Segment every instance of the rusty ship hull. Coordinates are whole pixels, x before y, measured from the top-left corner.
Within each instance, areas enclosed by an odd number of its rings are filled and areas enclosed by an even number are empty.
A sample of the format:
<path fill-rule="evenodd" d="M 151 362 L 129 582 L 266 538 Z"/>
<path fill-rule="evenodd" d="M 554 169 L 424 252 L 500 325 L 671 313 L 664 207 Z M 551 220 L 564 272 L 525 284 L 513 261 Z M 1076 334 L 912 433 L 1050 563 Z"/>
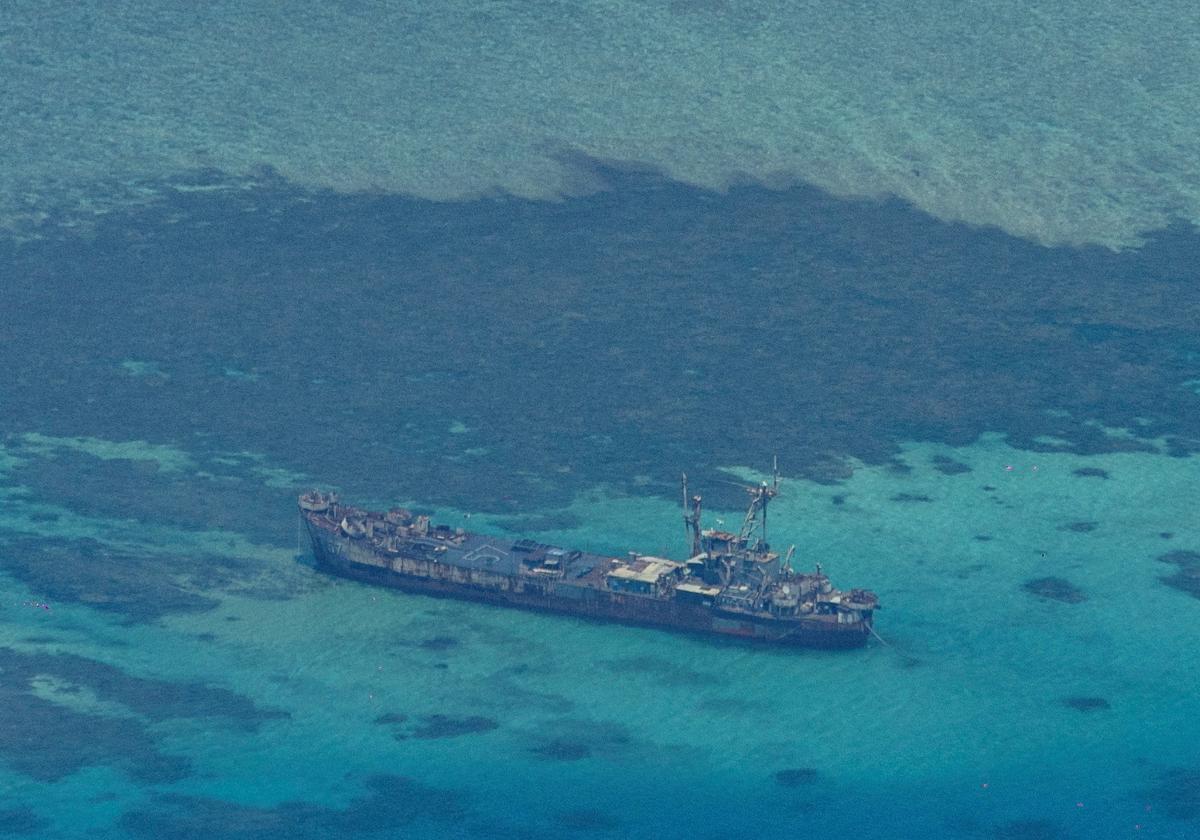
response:
<path fill-rule="evenodd" d="M 830 589 L 822 575 L 788 577 L 799 596 L 807 584 L 811 607 L 786 616 L 730 596 L 724 588 L 687 575 L 684 563 L 635 555 L 624 559 L 564 549 L 524 540 L 513 540 L 423 524 L 414 530 L 407 515 L 371 513 L 352 508 L 305 510 L 302 502 L 300 515 L 318 568 L 346 578 L 408 592 L 635 625 L 782 645 L 834 649 L 854 648 L 865 644 L 871 633 L 871 601 L 842 608 L 842 594 Z"/>

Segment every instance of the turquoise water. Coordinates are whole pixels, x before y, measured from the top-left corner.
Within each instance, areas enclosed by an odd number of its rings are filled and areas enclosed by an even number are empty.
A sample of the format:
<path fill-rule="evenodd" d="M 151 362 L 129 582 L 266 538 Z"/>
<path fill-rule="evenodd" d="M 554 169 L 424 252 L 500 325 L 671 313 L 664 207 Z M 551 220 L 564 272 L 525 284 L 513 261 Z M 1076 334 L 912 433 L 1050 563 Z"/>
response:
<path fill-rule="evenodd" d="M 600 2 L 481 6 L 212 4 L 192 13 L 165 6 L 13 5 L 3 22 L 0 283 L 0 834 L 55 837 L 736 837 L 757 835 L 985 838 L 1193 837 L 1200 815 L 1195 623 L 1200 605 L 1200 531 L 1193 516 L 1200 428 L 1194 87 L 1200 32 L 1193 9 L 1018 5 L 1002 11 L 769 4 Z M 705 524 L 731 520 L 774 454 L 785 472 L 771 527 L 802 568 L 821 562 L 836 584 L 876 589 L 882 642 L 854 652 L 771 651 L 382 591 L 319 575 L 298 550 L 294 494 L 316 484 L 368 505 L 408 504 L 450 522 L 608 552 L 685 550 L 675 484 L 682 469 L 705 495 Z"/>

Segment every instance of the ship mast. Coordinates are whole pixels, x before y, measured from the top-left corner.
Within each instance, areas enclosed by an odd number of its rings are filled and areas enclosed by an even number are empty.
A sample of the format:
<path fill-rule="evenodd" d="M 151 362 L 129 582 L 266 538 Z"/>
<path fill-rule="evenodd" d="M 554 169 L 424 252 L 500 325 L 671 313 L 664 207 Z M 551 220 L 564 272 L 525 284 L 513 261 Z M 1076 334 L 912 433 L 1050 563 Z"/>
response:
<path fill-rule="evenodd" d="M 767 509 L 769 501 L 778 494 L 779 473 L 776 456 L 773 463 L 773 482 L 769 485 L 765 480 L 758 486 L 749 486 L 745 488 L 752 498 L 739 533 L 738 542 L 749 550 L 757 551 L 759 545 L 767 546 Z M 752 544 L 751 539 L 757 529 L 759 538 Z"/>
<path fill-rule="evenodd" d="M 683 514 L 685 526 L 691 545 L 691 558 L 700 555 L 701 535 L 700 522 L 702 497 L 699 495 L 689 496 L 687 478 L 686 473 L 682 473 L 682 482 Z"/>

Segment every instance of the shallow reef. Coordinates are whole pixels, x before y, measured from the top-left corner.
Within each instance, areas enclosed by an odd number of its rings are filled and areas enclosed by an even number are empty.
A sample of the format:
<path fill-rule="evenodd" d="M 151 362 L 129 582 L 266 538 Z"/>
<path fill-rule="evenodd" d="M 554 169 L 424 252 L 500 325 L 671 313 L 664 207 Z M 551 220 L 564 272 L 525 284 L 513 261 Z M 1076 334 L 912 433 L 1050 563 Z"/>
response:
<path fill-rule="evenodd" d="M 777 771 L 773 774 L 774 781 L 782 787 L 795 788 L 811 785 L 818 781 L 820 777 L 819 771 L 813 768 L 790 768 Z"/>
<path fill-rule="evenodd" d="M 1021 586 L 1025 591 L 1040 597 L 1073 604 L 1082 602 L 1086 600 L 1086 596 L 1082 590 L 1064 578 L 1052 576 L 1029 579 Z"/>
<path fill-rule="evenodd" d="M 566 762 L 582 760 L 588 758 L 592 755 L 591 748 L 585 743 L 561 739 L 554 739 L 538 746 L 531 748 L 530 752 L 539 759 L 551 761 L 562 761 Z"/>
<path fill-rule="evenodd" d="M 1174 819 L 1194 820 L 1200 818 L 1200 769 L 1192 767 L 1173 767 L 1157 774 L 1153 785 L 1143 793 L 1143 797 L 1152 802 L 1157 809 Z"/>
<path fill-rule="evenodd" d="M 1159 577 L 1161 581 L 1171 587 L 1200 599 L 1200 552 L 1185 550 L 1177 550 L 1161 555 L 1156 559 L 1160 562 L 1175 565 L 1177 569 L 1176 573 Z"/>
<path fill-rule="evenodd" d="M 316 840 L 333 837 L 368 836 L 395 836 L 395 830 L 421 820 L 443 823 L 457 823 L 468 814 L 458 793 L 428 786 L 404 777 L 378 774 L 367 780 L 365 794 L 341 808 L 306 802 L 285 802 L 272 807 L 256 807 L 217 799 L 174 795 L 159 795 L 150 806 L 129 811 L 121 817 L 120 826 L 133 837 L 151 840 L 191 840 L 202 837 L 219 837 L 234 840 Z"/>
<path fill-rule="evenodd" d="M 944 455 L 935 455 L 932 459 L 932 464 L 937 471 L 945 475 L 957 475 L 972 472 L 972 468 L 968 465 Z"/>

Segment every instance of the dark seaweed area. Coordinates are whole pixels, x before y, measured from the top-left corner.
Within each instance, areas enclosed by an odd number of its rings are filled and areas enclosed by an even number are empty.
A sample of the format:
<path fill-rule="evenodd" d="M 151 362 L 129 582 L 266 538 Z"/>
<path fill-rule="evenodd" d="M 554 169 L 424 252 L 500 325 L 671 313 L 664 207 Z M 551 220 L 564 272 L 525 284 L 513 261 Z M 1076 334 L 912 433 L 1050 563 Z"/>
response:
<path fill-rule="evenodd" d="M 795 788 L 814 784 L 820 779 L 820 773 L 812 768 L 789 768 L 777 771 L 773 775 L 774 780 L 782 787 Z"/>
<path fill-rule="evenodd" d="M 531 753 L 541 760 L 554 761 L 578 761 L 591 757 L 592 753 L 591 749 L 587 744 L 574 741 L 556 739 L 530 749 Z"/>
<path fill-rule="evenodd" d="M 287 716 L 284 712 L 261 709 L 247 698 L 227 690 L 196 683 L 181 683 L 136 677 L 110 665 L 70 654 L 31 654 L 0 647 L 0 706 L 5 710 L 0 720 L 0 758 L 16 771 L 39 781 L 55 781 L 88 766 L 112 765 L 144 783 L 165 783 L 179 780 L 190 772 L 190 762 L 185 758 L 161 752 L 158 737 L 147 724 L 179 718 L 202 718 L 251 733 L 267 721 Z M 100 700 L 120 705 L 134 714 L 126 717 L 86 713 L 34 692 L 34 680 L 53 679 L 53 695 L 75 695 L 85 690 Z"/>
<path fill-rule="evenodd" d="M 1072 696 L 1063 700 L 1064 705 L 1081 712 L 1090 712 L 1110 709 L 1111 705 L 1108 700 L 1100 697 L 1084 696 Z"/>
<path fill-rule="evenodd" d="M 1200 819 L 1200 768 L 1173 767 L 1158 773 L 1152 787 L 1142 793 L 1144 797 L 1173 819 L 1186 820 Z"/>
<path fill-rule="evenodd" d="M 49 825 L 48 821 L 38 815 L 33 811 L 27 808 L 0 808 L 0 835 L 13 836 L 34 836 L 44 831 Z"/>
<path fill-rule="evenodd" d="M 697 671 L 664 658 L 643 656 L 617 660 L 605 660 L 598 663 L 599 667 L 618 675 L 624 676 L 628 675 L 647 676 L 664 684 L 672 685 L 712 686 L 726 683 L 719 675 Z"/>
<path fill-rule="evenodd" d="M 353 801 L 343 808 L 332 808 L 304 802 L 286 802 L 270 808 L 259 808 L 214 799 L 168 795 L 158 796 L 153 807 L 131 811 L 123 816 L 120 824 L 131 836 L 151 840 L 188 840 L 203 837 L 217 837 L 241 840 L 289 840 L 359 836 L 395 836 L 395 831 L 416 822 L 454 823 L 462 820 L 467 813 L 457 793 L 434 788 L 404 777 L 380 775 L 367 780 L 367 794 Z"/>
<path fill-rule="evenodd" d="M 942 223 L 895 201 L 844 200 L 801 185 L 777 191 L 746 183 L 719 194 L 674 183 L 652 172 L 576 160 L 606 190 L 556 203 L 498 197 L 448 204 L 375 194 L 341 195 L 301 190 L 267 173 L 243 190 L 166 191 L 162 201 L 102 217 L 91 236 L 57 232 L 50 218 L 42 242 L 0 245 L 8 316 L 0 326 L 1 399 L 7 407 L 0 430 L 172 442 L 197 455 L 249 451 L 365 498 L 407 497 L 489 512 L 553 506 L 573 491 L 604 481 L 632 493 L 666 493 L 684 466 L 703 484 L 722 465 L 780 461 L 788 472 L 830 482 L 845 475 L 847 456 L 886 464 L 904 439 L 967 444 L 984 431 L 1000 430 L 1018 446 L 1085 453 L 1150 448 L 1150 439 L 1165 437 L 1175 455 L 1200 449 L 1198 395 L 1180 384 L 1197 376 L 1200 237 L 1182 225 L 1163 230 L 1138 250 L 1043 248 L 993 230 Z M 131 483 L 156 482 L 156 494 L 136 493 L 138 512 L 184 523 L 221 522 L 256 535 L 286 501 L 240 481 L 216 481 L 201 499 L 130 464 Z M 63 493 L 87 508 L 129 509 L 129 503 L 72 464 L 24 478 L 48 497 Z M 217 186 L 231 179 L 206 171 L 179 183 Z M 718 505 L 724 490 L 710 481 L 705 489 Z M 1096 422 L 1132 435 L 1108 437 Z"/>
<path fill-rule="evenodd" d="M 1176 566 L 1177 570 L 1173 575 L 1160 576 L 1160 580 L 1169 586 L 1200 599 L 1200 552 L 1185 550 L 1176 550 L 1157 557 L 1158 561 Z"/>
<path fill-rule="evenodd" d="M 969 466 L 943 455 L 939 455 L 932 458 L 932 463 L 935 469 L 945 475 L 956 475 L 968 473 L 972 471 Z"/>
<path fill-rule="evenodd" d="M 398 738 L 410 737 L 420 739 L 434 739 L 458 737 L 463 735 L 478 734 L 488 732 L 499 727 L 498 721 L 482 716 L 475 715 L 460 717 L 438 714 L 433 714 L 420 717 L 420 723 L 406 733 L 397 735 Z"/>
<path fill-rule="evenodd" d="M 184 558 L 112 550 L 91 539 L 65 540 L 25 538 L 0 543 L 0 567 L 51 602 L 86 604 L 95 609 L 116 614 L 131 623 L 151 622 L 169 614 L 211 610 L 220 603 L 217 599 L 201 593 L 201 582 L 215 583 L 229 573 L 229 566 L 214 558 Z"/>
<path fill-rule="evenodd" d="M 1027 580 L 1022 586 L 1025 591 L 1040 597 L 1068 603 L 1079 603 L 1086 600 L 1086 596 L 1081 589 L 1064 578 L 1051 576 Z"/>

